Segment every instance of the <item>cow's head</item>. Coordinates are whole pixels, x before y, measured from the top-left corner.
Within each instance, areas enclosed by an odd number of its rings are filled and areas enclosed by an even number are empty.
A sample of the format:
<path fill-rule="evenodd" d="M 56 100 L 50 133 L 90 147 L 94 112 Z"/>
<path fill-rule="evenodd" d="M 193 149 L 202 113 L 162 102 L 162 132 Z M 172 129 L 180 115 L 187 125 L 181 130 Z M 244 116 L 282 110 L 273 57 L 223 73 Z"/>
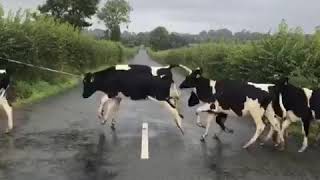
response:
<path fill-rule="evenodd" d="M 276 94 L 277 94 L 283 91 L 283 87 L 284 89 L 289 83 L 289 79 L 288 77 L 284 77 L 282 78 L 281 78 L 275 82 L 275 85 L 274 90 Z"/>
<path fill-rule="evenodd" d="M 183 89 L 188 88 L 193 88 L 197 86 L 197 83 L 199 79 L 200 79 L 202 74 L 202 69 L 200 68 L 198 68 L 194 70 L 190 73 L 187 76 L 184 81 L 180 84 L 179 88 Z"/>
<path fill-rule="evenodd" d="M 10 82 L 10 75 L 6 69 L 0 69 L 0 73 L 1 77 L 0 80 L 1 80 L 0 84 L 0 88 L 8 89 L 6 88 L 9 86 Z"/>
<path fill-rule="evenodd" d="M 83 81 L 83 95 L 82 93 L 83 98 L 87 98 L 91 96 L 96 90 L 97 88 L 96 89 L 95 75 L 92 73 L 86 73 L 84 78 Z"/>

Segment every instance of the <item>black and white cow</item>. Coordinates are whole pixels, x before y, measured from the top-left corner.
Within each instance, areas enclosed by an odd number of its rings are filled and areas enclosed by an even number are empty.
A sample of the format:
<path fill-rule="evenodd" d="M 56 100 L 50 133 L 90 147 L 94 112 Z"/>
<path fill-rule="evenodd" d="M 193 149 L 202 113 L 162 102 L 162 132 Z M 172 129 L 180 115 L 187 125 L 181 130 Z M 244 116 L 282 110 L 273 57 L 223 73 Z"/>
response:
<path fill-rule="evenodd" d="M 320 89 L 315 90 L 311 90 L 306 88 L 300 88 L 293 85 L 288 82 L 288 78 L 283 78 L 276 83 L 275 89 L 276 99 L 272 101 L 279 103 L 278 104 L 279 108 L 276 112 L 277 115 L 285 119 L 282 124 L 280 135 L 282 142 L 284 142 L 284 134 L 285 130 L 289 127 L 292 122 L 301 122 L 302 125 L 303 143 L 298 152 L 303 152 L 308 146 L 308 137 L 310 125 L 315 119 L 318 123 L 320 120 Z M 320 135 L 316 138 L 319 139 Z"/>
<path fill-rule="evenodd" d="M 12 108 L 9 102 L 8 103 L 7 95 L 7 91 L 10 85 L 10 76 L 7 72 L 6 70 L 0 70 L 0 105 L 2 106 L 6 113 L 8 119 L 8 123 L 6 131 L 7 133 L 11 131 L 13 127 L 13 121 Z"/>
<path fill-rule="evenodd" d="M 97 91 L 101 91 L 107 95 L 102 98 L 98 113 L 103 114 L 102 110 L 106 102 L 108 102 L 108 109 L 105 116 L 109 116 L 113 112 L 113 117 L 112 128 L 114 128 L 115 118 L 117 110 L 118 111 L 121 99 L 125 98 L 129 98 L 132 100 L 147 100 L 147 99 L 156 101 L 165 106 L 171 113 L 174 116 L 176 124 L 183 134 L 182 126 L 181 122 L 183 117 L 177 110 L 174 104 L 170 101 L 172 98 L 170 94 L 172 83 L 173 83 L 171 73 L 171 71 L 169 75 L 164 71 L 159 75 L 155 75 L 155 73 L 150 73 L 150 67 L 143 65 L 116 65 L 103 70 L 98 72 L 92 73 L 87 73 L 84 78 L 83 83 L 84 87 L 83 92 L 83 97 L 87 98 Z M 105 119 L 101 121 L 104 125 Z"/>
<path fill-rule="evenodd" d="M 275 114 L 271 105 L 272 97 L 269 92 L 273 86 L 272 84 L 259 84 L 234 80 L 211 80 L 202 76 L 202 70 L 199 68 L 195 70 L 185 69 L 190 73 L 180 85 L 180 89 L 189 88 L 193 88 L 196 92 L 191 94 L 188 104 L 191 106 L 200 102 L 205 103 L 196 110 L 197 120 L 197 124 L 202 127 L 205 127 L 201 124 L 199 112 L 209 112 L 205 133 L 202 135 L 201 140 L 204 140 L 208 133 L 211 121 L 216 114 L 216 121 L 224 131 L 230 132 L 230 129 L 228 129 L 223 125 L 228 115 L 243 116 L 250 114 L 256 123 L 256 131 L 254 135 L 242 148 L 246 148 L 256 141 L 265 128 L 265 125 L 262 119 L 264 116 L 269 120 L 273 127 L 278 132 L 280 132 L 280 122 L 275 118 Z"/>
<path fill-rule="evenodd" d="M 171 82 L 170 97 L 170 102 L 177 108 L 179 113 L 178 105 L 178 101 L 180 97 L 180 94 L 176 87 L 176 85 L 173 80 L 173 75 L 171 69 L 177 67 L 185 68 L 184 67 L 183 65 L 178 65 L 156 66 L 149 66 L 143 65 L 143 67 L 139 66 L 132 65 L 131 70 L 142 73 L 145 73 L 151 76 L 157 76 L 161 78 L 162 77 L 166 76 L 166 79 L 170 81 Z M 121 98 L 109 99 L 108 95 L 104 95 L 100 100 L 100 104 L 98 110 L 98 115 L 99 119 L 103 120 L 103 124 L 109 119 L 111 119 L 112 123 L 111 122 L 112 125 L 111 127 L 114 131 L 115 127 L 115 121 L 118 110 L 119 112 L 119 107 L 121 102 Z M 120 66 L 122 65 L 118 65 L 116 66 Z"/>

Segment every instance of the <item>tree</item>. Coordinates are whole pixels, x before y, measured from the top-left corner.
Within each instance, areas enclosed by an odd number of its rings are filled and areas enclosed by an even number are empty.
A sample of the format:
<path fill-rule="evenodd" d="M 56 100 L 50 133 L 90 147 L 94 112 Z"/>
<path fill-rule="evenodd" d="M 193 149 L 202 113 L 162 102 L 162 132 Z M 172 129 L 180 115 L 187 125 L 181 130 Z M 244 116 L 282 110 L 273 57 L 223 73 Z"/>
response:
<path fill-rule="evenodd" d="M 128 24 L 130 21 L 130 16 L 129 16 L 132 9 L 129 3 L 125 0 L 108 0 L 105 4 L 103 8 L 98 12 L 98 18 L 102 20 L 105 24 L 108 30 L 112 32 L 110 36 L 112 41 L 120 41 L 121 35 L 120 25 L 123 23 Z"/>
<path fill-rule="evenodd" d="M 171 48 L 170 46 L 169 35 L 169 34 L 165 27 L 157 27 L 157 28 L 150 32 L 150 44 L 152 49 L 157 50 L 163 50 Z"/>
<path fill-rule="evenodd" d="M 177 48 L 185 46 L 188 44 L 185 38 L 181 35 L 177 33 L 172 33 L 169 35 L 170 47 L 173 48 Z"/>
<path fill-rule="evenodd" d="M 76 28 L 81 28 L 90 26 L 92 25 L 88 22 L 86 20 L 96 13 L 99 0 L 46 0 L 46 3 L 38 7 L 39 11 L 44 14 L 52 16 L 64 22 L 68 22 Z"/>

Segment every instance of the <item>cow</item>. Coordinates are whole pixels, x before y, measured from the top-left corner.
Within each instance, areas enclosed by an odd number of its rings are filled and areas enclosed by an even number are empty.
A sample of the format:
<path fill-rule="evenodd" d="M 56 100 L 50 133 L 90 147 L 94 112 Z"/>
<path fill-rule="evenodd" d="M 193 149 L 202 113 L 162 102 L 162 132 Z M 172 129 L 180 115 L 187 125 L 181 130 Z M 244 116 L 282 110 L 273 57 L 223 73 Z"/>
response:
<path fill-rule="evenodd" d="M 8 119 L 7 124 L 6 133 L 9 133 L 13 128 L 13 117 L 12 112 L 13 112 L 11 104 L 8 102 L 7 95 L 7 91 L 10 85 L 10 74 L 6 71 L 8 70 L 0 70 L 0 105 L 2 106 L 6 113 Z"/>
<path fill-rule="evenodd" d="M 170 69 L 181 66 L 183 65 L 178 65 L 172 64 L 174 65 L 160 66 L 149 66 L 143 65 L 143 67 L 137 66 L 137 67 L 133 65 L 130 70 L 134 70 L 141 73 L 145 73 L 152 76 L 156 76 L 161 77 L 166 76 L 167 79 L 170 79 L 171 83 L 170 97 L 171 97 L 170 101 L 177 107 L 178 103 L 177 103 L 180 97 L 180 94 L 176 87 L 176 85 L 173 80 L 173 75 Z M 103 117 L 105 122 L 109 117 L 110 115 L 113 123 L 115 120 L 114 113 L 112 112 L 118 112 L 121 100 L 120 98 L 116 99 L 116 101 L 112 102 L 108 102 L 109 99 L 107 95 L 103 95 L 105 96 L 102 96 L 98 110 L 98 117 L 99 119 L 103 119 Z M 104 111 L 105 105 L 108 105 L 107 109 L 105 114 Z M 112 123 L 112 129 L 114 130 L 114 124 Z"/>
<path fill-rule="evenodd" d="M 310 126 L 313 121 L 320 122 L 320 89 L 313 90 L 306 88 L 301 88 L 293 85 L 289 83 L 289 78 L 282 78 L 277 82 L 274 90 L 275 92 L 275 98 L 273 101 L 277 103 L 279 108 L 276 112 L 277 116 L 279 116 L 283 118 L 282 126 L 280 134 L 281 141 L 284 142 L 284 134 L 286 130 L 292 122 L 301 122 L 302 128 L 302 133 L 304 137 L 302 145 L 298 151 L 299 152 L 303 152 L 308 146 L 308 140 L 309 130 Z M 319 140 L 320 136 L 318 135 L 317 139 Z"/>
<path fill-rule="evenodd" d="M 203 142 L 208 133 L 212 118 L 216 115 L 216 121 L 224 132 L 232 132 L 232 130 L 225 127 L 224 122 L 229 114 L 241 117 L 250 114 L 254 120 L 256 125 L 256 130 L 254 135 L 242 148 L 246 148 L 256 141 L 265 128 L 265 125 L 263 121 L 263 117 L 266 117 L 270 122 L 273 128 L 278 132 L 280 132 L 280 124 L 275 115 L 271 102 L 273 96 L 270 93 L 274 85 L 272 84 L 259 84 L 234 80 L 211 80 L 202 76 L 202 69 L 198 68 L 192 71 L 191 69 L 187 68 L 189 74 L 179 86 L 180 89 L 193 88 L 195 92 L 192 93 L 188 101 L 189 107 L 200 102 L 205 103 L 196 110 L 197 120 L 197 125 L 206 129 L 205 133 L 200 137 Z M 201 124 L 199 113 L 204 112 L 209 113 L 206 127 Z M 272 136 L 269 133 L 268 136 Z"/>
<path fill-rule="evenodd" d="M 98 111 L 99 114 L 103 113 L 104 104 L 108 101 L 108 108 L 105 117 L 113 113 L 111 129 L 112 127 L 114 130 L 115 116 L 119 108 L 120 102 L 123 98 L 128 98 L 134 101 L 139 100 L 152 100 L 158 102 L 167 108 L 174 117 L 177 126 L 183 135 L 184 132 L 182 128 L 182 120 L 183 116 L 179 113 L 175 105 L 171 101 L 170 92 L 172 84 L 172 77 L 166 73 L 156 75 L 153 73 L 149 73 L 150 67 L 143 65 L 115 65 L 101 71 L 85 74 L 83 81 L 83 98 L 88 98 L 97 91 L 103 92 L 106 96 L 103 96 Z M 103 125 L 106 121 L 105 119 L 101 122 Z"/>

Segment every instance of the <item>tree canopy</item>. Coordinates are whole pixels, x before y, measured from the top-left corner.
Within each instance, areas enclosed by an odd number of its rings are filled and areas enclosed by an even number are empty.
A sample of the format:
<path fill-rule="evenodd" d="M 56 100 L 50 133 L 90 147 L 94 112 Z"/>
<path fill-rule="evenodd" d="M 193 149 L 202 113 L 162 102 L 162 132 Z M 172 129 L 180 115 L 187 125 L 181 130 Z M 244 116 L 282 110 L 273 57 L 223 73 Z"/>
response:
<path fill-rule="evenodd" d="M 111 33 L 110 38 L 111 36 L 111 40 L 116 41 L 120 41 L 121 32 L 120 29 L 120 25 L 123 23 L 128 24 L 130 21 L 130 13 L 132 9 L 128 1 L 124 0 L 108 0 L 105 4 L 103 8 L 98 12 L 98 18 L 104 21 L 105 25 L 107 28 Z"/>
<path fill-rule="evenodd" d="M 81 28 L 91 26 L 91 25 L 88 21 L 87 23 L 87 18 L 89 18 L 96 13 L 99 0 L 46 0 L 46 2 L 38 7 L 41 13 L 49 15 L 55 17 L 55 18 L 60 20 L 63 22 L 68 22 L 73 26 L 76 28 Z"/>

